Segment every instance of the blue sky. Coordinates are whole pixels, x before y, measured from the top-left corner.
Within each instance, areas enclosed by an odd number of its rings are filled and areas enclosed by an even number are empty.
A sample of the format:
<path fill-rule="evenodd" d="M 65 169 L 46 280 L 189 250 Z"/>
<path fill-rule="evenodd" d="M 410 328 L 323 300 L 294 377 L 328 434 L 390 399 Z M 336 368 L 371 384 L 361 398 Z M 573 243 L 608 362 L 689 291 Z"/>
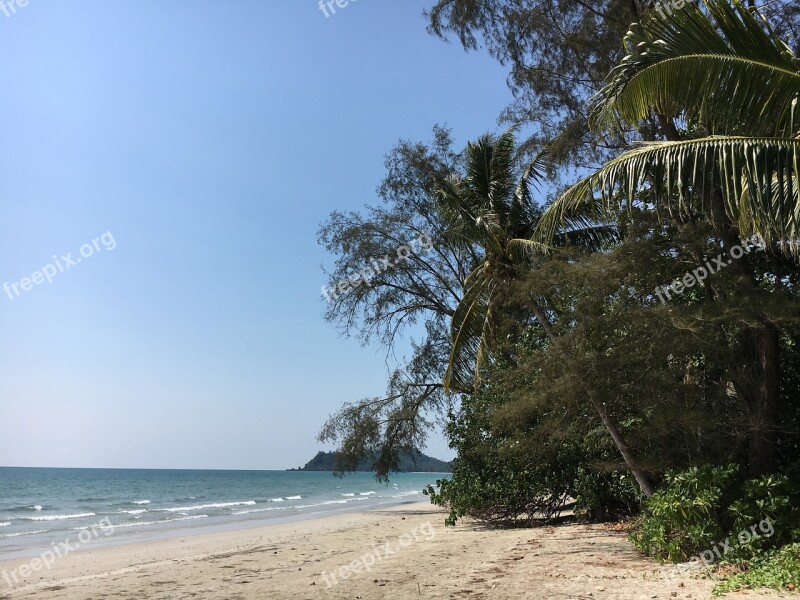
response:
<path fill-rule="evenodd" d="M 17 283 L 66 253 L 79 258 L 81 247 L 109 231 L 117 245 L 112 251 L 98 242 L 89 258 L 26 292 L 0 294 L 0 464 L 18 466 L 277 469 L 300 465 L 319 449 L 314 437 L 325 417 L 345 401 L 383 393 L 387 368 L 383 352 L 340 337 L 322 318 L 321 265 L 332 262 L 316 242 L 317 227 L 333 209 L 354 209 L 376 201 L 375 188 L 383 175 L 383 156 L 401 138 L 427 141 L 433 123 L 449 123 L 460 146 L 486 131 L 497 131 L 496 116 L 510 100 L 504 69 L 483 53 L 468 54 L 427 34 L 421 13 L 433 0 L 357 0 L 327 19 L 314 0 L 113 0 L 33 0 L 8 18 L 0 12 L 0 210 L 0 283 Z M 427 449 L 433 455 L 448 456 L 444 441 L 436 440 Z"/>

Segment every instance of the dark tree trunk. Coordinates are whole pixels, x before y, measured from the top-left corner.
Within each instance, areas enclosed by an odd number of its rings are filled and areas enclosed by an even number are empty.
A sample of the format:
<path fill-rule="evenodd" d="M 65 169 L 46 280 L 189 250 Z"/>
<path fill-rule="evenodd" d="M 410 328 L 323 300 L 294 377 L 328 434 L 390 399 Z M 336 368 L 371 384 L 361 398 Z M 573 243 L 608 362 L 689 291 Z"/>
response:
<path fill-rule="evenodd" d="M 748 404 L 751 427 L 751 436 L 749 450 L 749 465 L 752 475 L 762 475 L 774 472 L 777 466 L 777 447 L 780 394 L 780 347 L 779 332 L 774 324 L 768 323 L 763 327 L 753 330 L 749 333 L 753 343 L 755 368 L 757 377 L 752 389 Z"/>
<path fill-rule="evenodd" d="M 654 487 L 645 473 L 641 468 L 637 460 L 626 443 L 620 431 L 603 406 L 599 404 L 595 404 L 596 409 L 606 429 L 612 438 L 616 446 L 627 466 L 637 481 L 643 493 L 649 498 L 654 494 Z M 542 307 L 537 302 L 533 301 L 534 311 L 536 317 L 548 337 L 552 339 L 556 336 L 554 328 Z"/>
<path fill-rule="evenodd" d="M 654 487 L 647 476 L 638 463 L 630 449 L 625 442 L 619 430 L 616 425 L 610 418 L 602 405 L 597 404 L 596 409 L 603 423 L 613 440 L 629 469 L 639 484 L 640 488 L 647 498 L 653 497 L 654 492 Z"/>
<path fill-rule="evenodd" d="M 750 424 L 749 457 L 749 468 L 752 475 L 761 475 L 774 472 L 777 467 L 778 418 L 780 407 L 780 340 L 778 328 L 762 313 L 760 326 L 746 326 L 741 337 L 742 352 L 738 353 L 738 359 L 734 367 L 739 379 L 737 390 L 742 396 L 747 407 Z M 712 196 L 712 217 L 724 243 L 731 270 L 740 276 L 737 293 L 752 298 L 758 293 L 758 284 L 753 267 L 746 255 L 736 258 L 730 254 L 733 247 L 742 243 L 739 234 L 724 209 L 724 201 L 721 190 L 717 188 Z"/>

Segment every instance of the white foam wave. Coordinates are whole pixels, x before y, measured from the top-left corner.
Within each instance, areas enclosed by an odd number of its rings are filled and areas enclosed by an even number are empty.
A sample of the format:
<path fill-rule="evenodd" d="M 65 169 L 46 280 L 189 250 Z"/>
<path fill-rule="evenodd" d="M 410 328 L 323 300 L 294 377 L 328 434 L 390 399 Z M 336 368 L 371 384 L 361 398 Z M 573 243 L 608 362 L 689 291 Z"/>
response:
<path fill-rule="evenodd" d="M 61 515 L 52 515 L 37 517 L 24 517 L 25 520 L 38 521 L 46 521 L 65 520 L 83 518 L 96 516 L 96 513 L 79 513 L 81 514 Z"/>
<path fill-rule="evenodd" d="M 41 511 L 43 510 L 43 506 L 41 505 L 34 505 L 36 506 L 32 506 L 28 507 L 28 509 L 36 511 Z"/>
<path fill-rule="evenodd" d="M 274 498 L 269 501 L 271 502 L 282 502 L 286 501 L 282 498 Z"/>
<path fill-rule="evenodd" d="M 376 494 L 376 492 L 372 491 L 369 492 L 361 493 L 360 492 L 359 496 L 368 496 Z"/>
<path fill-rule="evenodd" d="M 342 493 L 344 494 L 340 494 L 344 497 L 353 497 L 356 495 L 353 493 Z"/>
<path fill-rule="evenodd" d="M 208 515 L 196 515 L 192 516 L 187 516 L 171 519 L 167 519 L 160 521 L 142 521 L 134 523 L 114 524 L 113 527 L 116 528 L 141 527 L 142 526 L 155 525 L 190 520 L 208 518 Z M 87 527 L 82 528 L 74 528 L 77 529 L 90 529 Z"/>
<path fill-rule="evenodd" d="M 151 501 L 149 500 L 142 500 L 138 501 L 134 501 L 133 504 L 140 505 L 147 505 L 151 503 Z"/>
<path fill-rule="evenodd" d="M 392 495 L 389 497 L 394 498 L 400 498 L 404 497 L 420 495 L 420 492 L 414 491 L 409 491 L 411 492 L 406 492 L 395 495 Z"/>
<path fill-rule="evenodd" d="M 11 522 L 2 522 L 1 524 L 0 522 L 0 527 L 6 527 L 11 525 Z"/>
<path fill-rule="evenodd" d="M 25 532 L 8 534 L 4 534 L 0 535 L 0 538 L 11 538 L 23 536 L 39 534 L 47 532 L 51 530 L 37 530 L 39 531 Z"/>
<path fill-rule="evenodd" d="M 243 515 L 248 514 L 265 512 L 272 511 L 286 510 L 290 507 L 271 507 L 273 508 L 255 509 L 251 510 L 235 511 L 231 514 L 236 515 Z"/>
<path fill-rule="evenodd" d="M 148 511 L 147 509 L 139 509 L 135 510 L 120 510 L 119 513 L 129 514 L 134 515 L 139 515 L 145 513 L 149 512 Z"/>
<path fill-rule="evenodd" d="M 225 508 L 237 506 L 251 506 L 257 503 L 254 501 L 246 501 L 244 502 L 240 502 L 218 503 L 175 508 L 157 509 L 161 511 L 172 512 L 183 512 L 207 509 L 210 508 Z"/>
<path fill-rule="evenodd" d="M 303 497 L 298 495 L 296 496 L 292 496 L 285 498 L 288 500 L 301 500 L 302 498 Z"/>

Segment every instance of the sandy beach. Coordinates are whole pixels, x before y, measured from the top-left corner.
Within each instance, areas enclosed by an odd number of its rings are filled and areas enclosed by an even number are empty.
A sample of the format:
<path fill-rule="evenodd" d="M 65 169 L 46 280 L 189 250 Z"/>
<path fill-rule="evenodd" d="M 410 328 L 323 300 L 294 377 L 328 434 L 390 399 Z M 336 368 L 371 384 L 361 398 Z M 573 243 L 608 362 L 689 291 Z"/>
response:
<path fill-rule="evenodd" d="M 11 589 L 4 580 L 0 599 L 91 599 L 114 598 L 159 599 L 349 599 L 415 598 L 482 599 L 579 599 L 710 598 L 712 582 L 685 576 L 662 577 L 660 565 L 642 558 L 627 541 L 625 534 L 604 526 L 575 524 L 532 529 L 490 530 L 471 522 L 448 528 L 443 525 L 444 512 L 424 503 L 413 503 L 386 510 L 341 515 L 229 532 L 194 535 L 128 545 L 81 550 L 57 560 L 50 570 L 41 570 Z M 29 560 L 0 562 L 0 573 L 18 572 Z M 780 597 L 784 595 L 766 592 L 745 595 Z"/>

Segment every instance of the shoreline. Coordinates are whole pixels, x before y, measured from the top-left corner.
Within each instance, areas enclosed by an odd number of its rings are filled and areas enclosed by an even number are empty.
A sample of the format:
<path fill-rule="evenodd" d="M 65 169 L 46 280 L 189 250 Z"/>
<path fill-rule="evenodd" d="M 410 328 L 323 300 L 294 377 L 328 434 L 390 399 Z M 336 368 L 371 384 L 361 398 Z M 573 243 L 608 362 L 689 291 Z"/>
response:
<path fill-rule="evenodd" d="M 626 534 L 611 526 L 574 524 L 523 529 L 492 530 L 469 520 L 452 527 L 444 527 L 445 511 L 426 502 L 415 502 L 397 506 L 222 532 L 208 533 L 82 550 L 55 561 L 51 569 L 40 570 L 10 589 L 4 577 L 27 561 L 0 561 L 0 600 L 37 600 L 117 598 L 146 599 L 287 600 L 432 598 L 482 600 L 553 599 L 636 600 L 640 598 L 709 598 L 714 582 L 683 575 L 668 575 L 662 566 L 641 556 L 627 540 Z M 750 592 L 736 597 L 770 597 L 774 594 Z"/>
<path fill-rule="evenodd" d="M 282 471 L 208 471 L 140 470 L 125 472 L 118 470 L 25 470 L 0 469 L 0 475 L 10 490 L 19 489 L 21 493 L 8 495 L 0 504 L 0 560 L 33 557 L 53 546 L 83 536 L 82 547 L 113 545 L 192 534 L 250 528 L 353 511 L 357 512 L 426 499 L 421 490 L 443 476 L 436 474 L 395 474 L 389 484 L 377 481 L 372 474 L 353 474 L 345 478 L 336 478 L 328 472 L 289 473 Z"/>
<path fill-rule="evenodd" d="M 122 534 L 116 537 L 112 534 L 108 536 L 98 535 L 83 547 L 78 548 L 75 552 L 86 552 L 92 550 L 100 550 L 111 547 L 122 547 L 153 542 L 168 541 L 175 538 L 191 537 L 252 530 L 292 524 L 297 522 L 314 521 L 350 514 L 359 514 L 391 509 L 413 504 L 428 504 L 429 501 L 416 499 L 404 500 L 397 500 L 370 506 L 355 505 L 342 508 L 333 508 L 312 512 L 299 512 L 289 515 L 244 519 L 228 520 L 216 523 L 191 525 L 187 523 L 183 528 L 166 527 Z M 51 549 L 53 544 L 46 543 L 42 545 L 34 545 L 0 555 L 0 574 L 4 563 L 9 562 L 28 561 Z M 80 534 L 76 534 L 59 541 L 75 542 Z M 94 526 L 100 532 L 104 531 L 102 526 Z"/>

